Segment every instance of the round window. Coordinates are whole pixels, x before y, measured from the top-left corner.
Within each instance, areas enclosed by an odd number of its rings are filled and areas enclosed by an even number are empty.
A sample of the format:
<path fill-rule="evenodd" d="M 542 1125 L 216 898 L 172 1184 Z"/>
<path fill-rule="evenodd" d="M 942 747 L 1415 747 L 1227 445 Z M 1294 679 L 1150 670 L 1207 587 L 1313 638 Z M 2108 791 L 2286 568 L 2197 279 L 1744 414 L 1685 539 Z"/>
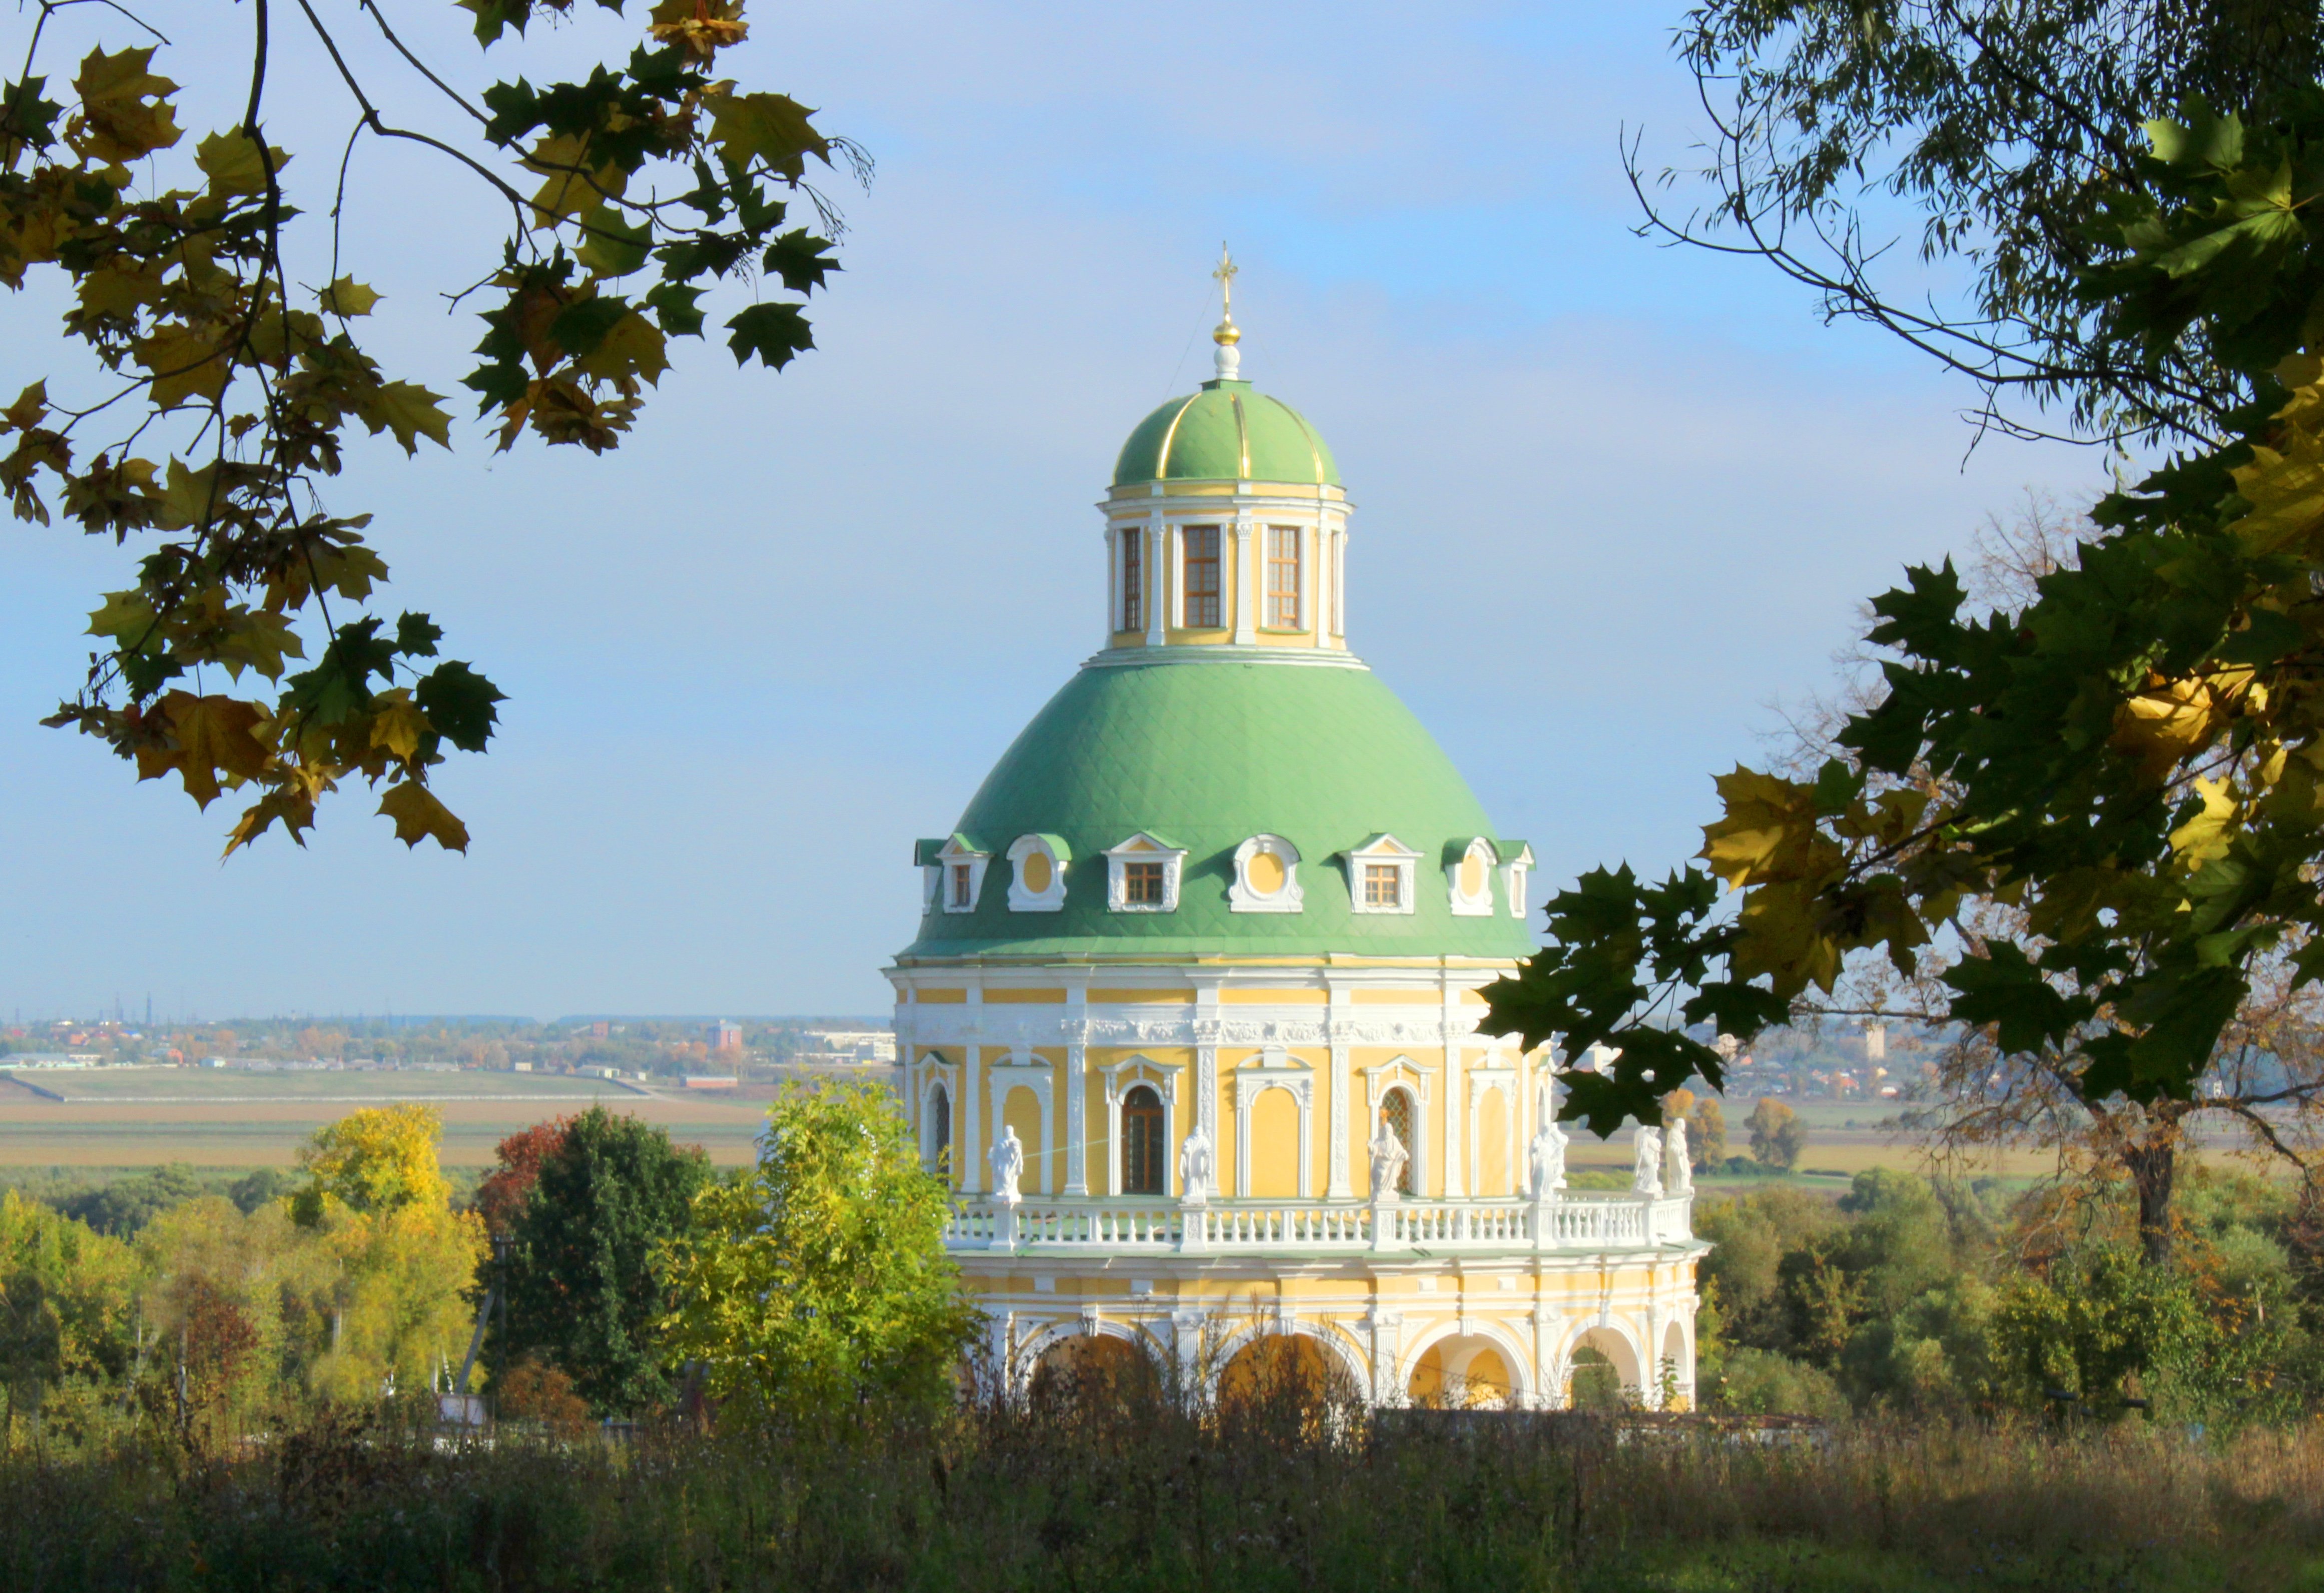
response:
<path fill-rule="evenodd" d="M 1021 865 L 1021 878 L 1024 889 L 1034 896 L 1048 892 L 1053 880 L 1053 866 L 1047 855 L 1039 852 L 1032 852 L 1025 857 Z"/>
<path fill-rule="evenodd" d="M 1260 896 L 1271 896 L 1281 890 L 1286 881 L 1286 870 L 1281 859 L 1272 852 L 1264 850 L 1254 852 L 1245 865 L 1245 877 L 1250 889 Z"/>

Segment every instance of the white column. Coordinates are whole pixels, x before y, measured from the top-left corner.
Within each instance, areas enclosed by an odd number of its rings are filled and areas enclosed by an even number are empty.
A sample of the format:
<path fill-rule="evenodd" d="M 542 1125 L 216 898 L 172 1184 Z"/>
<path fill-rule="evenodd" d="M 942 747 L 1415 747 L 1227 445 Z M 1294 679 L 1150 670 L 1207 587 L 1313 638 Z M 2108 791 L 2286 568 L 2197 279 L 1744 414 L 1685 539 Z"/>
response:
<path fill-rule="evenodd" d="M 1085 1164 L 1085 1082 L 1086 1045 L 1075 1043 L 1067 1047 L 1065 1084 L 1065 1109 L 1066 1156 L 1064 1193 L 1072 1197 L 1088 1194 Z"/>
<path fill-rule="evenodd" d="M 1323 640 L 1323 606 L 1321 587 L 1324 539 L 1319 522 L 1314 528 L 1301 528 L 1300 538 L 1303 552 L 1301 572 L 1301 625 L 1310 635 L 1311 645 L 1321 647 Z"/>
<path fill-rule="evenodd" d="M 1461 1198 L 1464 1192 L 1461 1147 L 1465 1137 L 1465 1092 L 1462 1083 L 1462 1062 L 1460 1045 L 1448 1035 L 1444 1047 L 1445 1085 L 1443 1099 L 1443 1195 L 1448 1199 Z"/>
<path fill-rule="evenodd" d="M 965 1049 L 963 1088 L 958 1106 L 963 1114 L 961 1186 L 964 1192 L 982 1192 L 986 1169 L 982 1134 L 982 1048 L 972 1045 Z"/>
<path fill-rule="evenodd" d="M 1158 647 L 1163 644 L 1167 595 L 1163 555 L 1167 540 L 1167 527 L 1159 508 L 1151 512 L 1147 541 L 1147 588 L 1144 616 L 1147 645 Z"/>
<path fill-rule="evenodd" d="M 1238 515 L 1233 523 L 1236 545 L 1234 552 L 1236 600 L 1234 642 L 1247 646 L 1255 643 L 1260 586 L 1259 573 L 1258 537 L 1256 528 L 1248 515 Z"/>
<path fill-rule="evenodd" d="M 1114 523 L 1109 520 L 1105 529 L 1106 561 L 1106 584 L 1105 608 L 1107 628 L 1103 645 L 1111 647 L 1120 627 L 1121 587 L 1120 571 L 1120 529 Z"/>

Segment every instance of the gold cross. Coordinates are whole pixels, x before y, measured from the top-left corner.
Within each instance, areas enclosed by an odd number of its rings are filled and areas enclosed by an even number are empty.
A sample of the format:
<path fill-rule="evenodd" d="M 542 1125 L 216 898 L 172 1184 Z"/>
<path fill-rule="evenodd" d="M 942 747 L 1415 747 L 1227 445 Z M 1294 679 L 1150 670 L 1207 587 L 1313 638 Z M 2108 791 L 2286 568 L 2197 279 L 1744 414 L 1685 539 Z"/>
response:
<path fill-rule="evenodd" d="M 1220 264 L 1211 274 L 1222 285 L 1223 312 L 1228 319 L 1231 320 L 1231 281 L 1240 270 L 1232 262 L 1225 244 L 1222 241 Z"/>

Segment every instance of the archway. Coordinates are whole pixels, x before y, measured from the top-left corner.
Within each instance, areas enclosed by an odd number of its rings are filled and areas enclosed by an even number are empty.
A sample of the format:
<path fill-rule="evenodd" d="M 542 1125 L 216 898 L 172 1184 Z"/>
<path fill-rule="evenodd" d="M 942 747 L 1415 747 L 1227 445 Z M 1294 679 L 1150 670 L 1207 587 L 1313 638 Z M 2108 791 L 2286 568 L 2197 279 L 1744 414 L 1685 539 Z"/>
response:
<path fill-rule="evenodd" d="M 1619 1409 L 1638 1402 L 1646 1387 L 1635 1349 L 1625 1336 L 1608 1328 L 1591 1327 L 1578 1337 L 1567 1353 L 1566 1405 L 1574 1409 Z"/>
<path fill-rule="evenodd" d="M 1412 1405 L 1438 1409 L 1513 1409 L 1519 1402 L 1519 1387 L 1503 1348 L 1481 1334 L 1447 1336 L 1428 1346 L 1415 1364 L 1405 1392 Z"/>
<path fill-rule="evenodd" d="M 929 1085 L 924 1119 L 924 1160 L 930 1172 L 949 1178 L 954 1161 L 950 1091 L 939 1079 Z"/>
<path fill-rule="evenodd" d="M 1221 1368 L 1214 1386 L 1216 1404 L 1222 1419 L 1305 1432 L 1335 1421 L 1364 1401 L 1361 1382 L 1333 1349 L 1308 1333 L 1263 1330 L 1252 1334 L 1231 1355 Z"/>
<path fill-rule="evenodd" d="M 1392 1128 L 1407 1154 L 1397 1183 L 1397 1192 L 1407 1197 L 1416 1194 L 1416 1170 L 1419 1157 L 1418 1140 L 1419 1115 L 1411 1091 L 1402 1086 L 1390 1088 L 1382 1098 L 1379 1117 L 1379 1126 Z"/>
<path fill-rule="evenodd" d="M 1658 1386 L 1666 1390 L 1665 1403 L 1670 1408 L 1682 1410 L 1691 1408 L 1694 1377 L 1692 1353 L 1683 1324 L 1674 1319 L 1666 1327 L 1664 1334 L 1662 1356 L 1655 1373 Z"/>
<path fill-rule="evenodd" d="M 1034 1361 L 1027 1395 L 1036 1410 L 1055 1419 L 1111 1420 L 1133 1419 L 1160 1404 L 1165 1393 L 1163 1380 L 1152 1358 L 1130 1340 L 1106 1333 L 1080 1333 L 1060 1339 L 1043 1350 Z"/>

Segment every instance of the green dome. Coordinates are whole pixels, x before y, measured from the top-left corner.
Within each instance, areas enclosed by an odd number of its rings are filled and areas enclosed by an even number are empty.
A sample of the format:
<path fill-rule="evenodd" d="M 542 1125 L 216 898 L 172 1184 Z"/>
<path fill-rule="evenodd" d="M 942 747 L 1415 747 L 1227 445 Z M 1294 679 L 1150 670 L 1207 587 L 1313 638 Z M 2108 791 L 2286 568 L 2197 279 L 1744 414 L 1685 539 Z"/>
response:
<path fill-rule="evenodd" d="M 1334 460 L 1322 438 L 1296 410 L 1241 381 L 1213 381 L 1193 395 L 1170 401 L 1149 415 L 1133 431 L 1119 456 L 1113 476 L 1114 486 L 1134 485 L 1164 480 L 1242 480 L 1341 486 Z"/>
<path fill-rule="evenodd" d="M 968 805 L 956 832 L 991 858 L 973 911 L 954 915 L 933 903 L 904 958 L 1154 954 L 1525 957 L 1536 950 L 1524 918 L 1509 916 L 1498 879 L 1490 916 L 1454 916 L 1443 867 L 1448 847 L 1496 834 L 1480 806 L 1433 737 L 1384 685 L 1362 667 L 1208 659 L 1085 665 L 1019 734 Z M 1142 831 L 1186 852 L 1176 911 L 1125 914 L 1107 909 L 1107 851 Z M 1228 902 L 1237 846 L 1260 833 L 1281 835 L 1297 848 L 1304 910 L 1295 913 L 1232 912 Z M 1353 913 L 1342 853 L 1385 832 L 1417 852 L 1415 910 L 1407 916 Z M 1062 838 L 1069 855 L 1062 910 L 1028 913 L 1009 908 L 1010 845 L 1032 833 Z"/>

